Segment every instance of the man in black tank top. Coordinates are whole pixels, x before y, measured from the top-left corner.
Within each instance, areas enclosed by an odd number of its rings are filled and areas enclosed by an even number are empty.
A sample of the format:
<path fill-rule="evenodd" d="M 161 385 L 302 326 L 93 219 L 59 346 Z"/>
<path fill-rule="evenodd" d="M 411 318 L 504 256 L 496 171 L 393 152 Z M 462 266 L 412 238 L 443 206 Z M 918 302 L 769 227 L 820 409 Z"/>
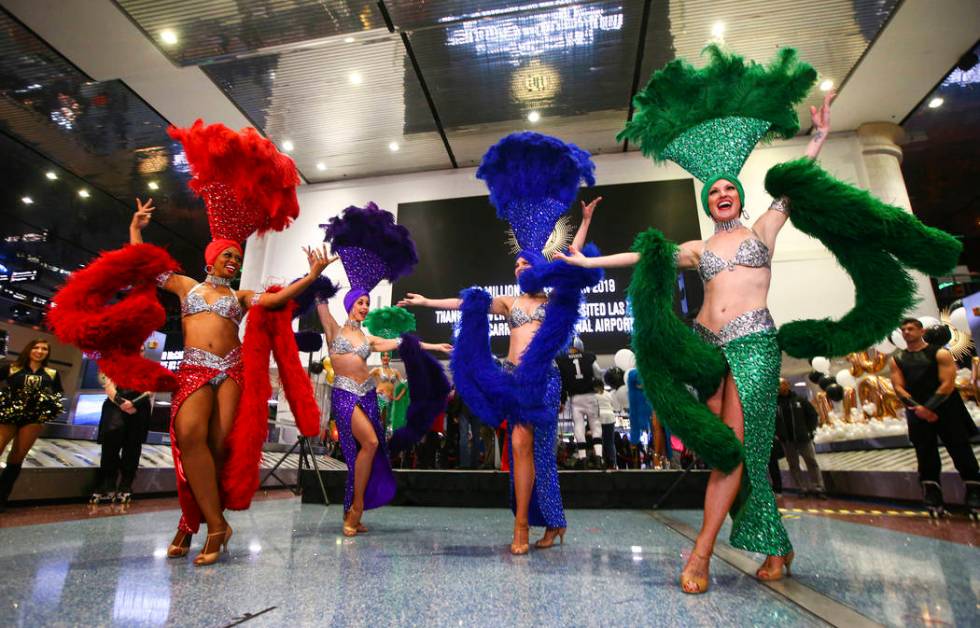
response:
<path fill-rule="evenodd" d="M 906 406 L 909 438 L 915 448 L 920 478 L 928 502 L 930 493 L 940 490 L 941 461 L 938 451 L 937 436 L 941 439 L 955 466 L 966 485 L 968 504 L 980 499 L 980 470 L 969 439 L 978 431 L 955 386 L 956 364 L 950 352 L 940 346 L 927 344 L 923 339 L 924 331 L 922 323 L 917 319 L 911 318 L 903 321 L 900 329 L 908 348 L 896 352 L 891 359 L 891 377 L 896 393 Z"/>

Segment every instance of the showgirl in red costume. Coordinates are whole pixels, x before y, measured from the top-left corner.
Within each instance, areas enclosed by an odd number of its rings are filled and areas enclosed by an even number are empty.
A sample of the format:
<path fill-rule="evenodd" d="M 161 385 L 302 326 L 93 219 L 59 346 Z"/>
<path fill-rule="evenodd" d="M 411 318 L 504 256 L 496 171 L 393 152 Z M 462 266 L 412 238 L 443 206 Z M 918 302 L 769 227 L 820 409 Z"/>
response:
<path fill-rule="evenodd" d="M 290 300 L 312 284 L 329 263 L 326 250 L 306 249 L 310 273 L 287 287 L 263 293 L 230 289 L 230 283 L 242 266 L 243 242 L 254 231 L 283 230 L 299 212 L 294 189 L 299 180 L 292 160 L 276 151 L 275 147 L 251 128 L 237 133 L 221 125 L 206 126 L 200 120 L 188 129 L 170 128 L 171 136 L 182 142 L 194 176 L 190 186 L 206 203 L 213 240 L 205 249 L 206 277 L 203 282 L 169 271 L 158 276 L 156 284 L 180 297 L 185 350 L 172 400 L 171 436 L 182 517 L 167 556 L 185 557 L 202 518 L 208 525 L 207 540 L 194 564 L 214 564 L 233 532 L 223 515 L 224 507 L 246 508 L 257 485 L 257 467 L 230 459 L 228 466 L 236 468 L 236 478 L 220 472 L 231 447 L 230 456 L 257 462 L 264 433 L 255 434 L 256 426 L 240 417 L 256 413 L 238 408 L 244 382 L 248 381 L 238 327 L 246 310 L 259 305 L 263 322 L 279 315 L 265 311 L 286 308 Z M 142 244 L 141 230 L 150 222 L 154 209 L 152 200 L 139 204 L 130 226 L 131 245 Z M 265 365 L 256 360 L 256 369 L 264 369 L 266 382 L 269 349 L 279 358 L 283 347 L 260 343 L 265 348 Z M 267 397 L 258 400 L 264 413 Z M 248 406 L 256 402 L 246 391 Z M 250 352 L 248 339 L 243 353 Z"/>

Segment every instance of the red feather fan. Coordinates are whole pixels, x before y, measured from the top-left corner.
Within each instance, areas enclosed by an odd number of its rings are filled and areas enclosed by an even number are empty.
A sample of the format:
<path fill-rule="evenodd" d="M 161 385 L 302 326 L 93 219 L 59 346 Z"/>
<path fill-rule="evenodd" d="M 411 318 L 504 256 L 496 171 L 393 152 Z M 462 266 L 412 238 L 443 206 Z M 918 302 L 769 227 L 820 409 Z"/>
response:
<path fill-rule="evenodd" d="M 268 434 L 268 401 L 272 393 L 269 372 L 270 352 L 274 357 L 278 367 L 280 382 L 300 432 L 305 436 L 316 436 L 319 431 L 320 414 L 309 377 L 301 363 L 291 324 L 295 303 L 291 301 L 285 308 L 269 310 L 257 305 L 250 307 L 243 346 L 244 384 L 232 430 L 226 442 L 226 456 L 222 471 L 222 487 L 225 507 L 234 510 L 246 510 L 259 486 L 259 468 L 263 446 Z M 267 292 L 277 292 L 282 288 L 274 285 Z"/>
<path fill-rule="evenodd" d="M 194 177 L 189 184 L 192 190 L 207 200 L 215 185 L 226 186 L 237 200 L 237 206 L 208 202 L 209 219 L 213 238 L 229 238 L 242 243 L 256 229 L 260 235 L 269 230 L 281 231 L 300 213 L 295 188 L 300 182 L 293 160 L 278 151 L 273 143 L 259 134 L 253 127 L 237 132 L 221 124 L 206 125 L 199 119 L 189 128 L 169 127 L 168 134 L 182 144 Z"/>
<path fill-rule="evenodd" d="M 179 265 L 164 249 L 150 244 L 135 244 L 102 254 L 82 270 L 72 273 L 66 283 L 53 297 L 47 315 L 47 322 L 59 340 L 74 345 L 87 352 L 96 353 L 100 369 L 120 387 L 144 391 L 172 391 L 177 387 L 173 374 L 158 364 L 139 355 L 142 344 L 148 335 L 165 323 L 166 314 L 156 295 L 156 277 L 163 272 L 179 270 Z M 128 294 L 110 306 L 109 301 L 128 288 Z"/>

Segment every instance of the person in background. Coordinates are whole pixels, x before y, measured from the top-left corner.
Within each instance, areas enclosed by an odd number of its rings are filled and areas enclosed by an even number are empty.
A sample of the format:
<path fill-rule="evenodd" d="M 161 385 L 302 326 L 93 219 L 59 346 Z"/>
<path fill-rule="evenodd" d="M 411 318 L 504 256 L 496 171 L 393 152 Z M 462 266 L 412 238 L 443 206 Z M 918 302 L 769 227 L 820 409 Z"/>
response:
<path fill-rule="evenodd" d="M 483 425 L 466 404 L 457 390 L 451 402 L 454 406 L 455 415 L 458 419 L 459 467 L 465 469 L 475 469 L 479 460 L 479 452 L 483 447 L 484 442 L 480 437 Z M 492 451 L 487 452 L 484 448 L 484 456 L 492 457 Z"/>
<path fill-rule="evenodd" d="M 7 387 L 0 399 L 0 454 L 13 441 L 3 471 L 0 475 L 0 513 L 5 509 L 9 496 L 20 473 L 23 462 L 41 432 L 44 423 L 59 416 L 63 409 L 61 395 L 63 390 L 58 371 L 48 367 L 50 348 L 48 341 L 38 338 L 30 341 L 22 350 L 14 362 L 0 367 L 0 382 L 6 382 Z"/>
<path fill-rule="evenodd" d="M 941 346 L 927 344 L 923 337 L 925 332 L 922 322 L 914 318 L 906 318 L 899 327 L 907 346 L 893 355 L 890 361 L 892 383 L 898 397 L 906 407 L 909 438 L 915 449 L 924 500 L 928 508 L 943 510 L 943 497 L 940 483 L 941 463 L 938 451 L 937 438 L 941 439 L 965 485 L 967 506 L 974 514 L 980 507 L 980 469 L 970 441 L 977 429 L 955 386 L 956 364 L 950 352 Z"/>
<path fill-rule="evenodd" d="M 107 396 L 103 404 L 97 439 L 102 445 L 98 483 L 90 501 L 95 504 L 104 501 L 119 501 L 127 504 L 132 494 L 132 486 L 139 465 L 142 447 L 148 434 L 152 403 L 152 393 L 117 387 L 111 379 L 100 373 L 100 379 Z"/>
<path fill-rule="evenodd" d="M 614 437 L 615 429 L 616 410 L 618 405 L 611 391 L 606 391 L 602 383 L 597 383 L 595 387 L 595 394 L 599 421 L 601 425 L 602 453 L 605 469 L 617 469 L 617 456 Z"/>
<path fill-rule="evenodd" d="M 791 388 L 787 380 L 780 377 L 776 411 L 776 419 L 775 434 L 783 449 L 793 481 L 803 496 L 813 495 L 826 500 L 826 495 L 821 472 L 817 461 L 812 437 L 818 425 L 818 416 L 816 410 L 809 401 L 798 396 Z M 804 476 L 801 472 L 799 461 L 801 455 L 806 464 L 808 476 Z"/>
<path fill-rule="evenodd" d="M 576 468 L 581 469 L 585 468 L 588 449 L 586 437 L 586 422 L 588 424 L 594 456 L 597 460 L 602 457 L 601 424 L 595 391 L 597 387 L 602 387 L 602 371 L 598 366 L 595 354 L 585 352 L 582 340 L 576 336 L 566 355 L 560 356 L 555 360 L 560 374 L 563 397 L 567 396 L 567 402 L 572 415 L 576 445 Z"/>

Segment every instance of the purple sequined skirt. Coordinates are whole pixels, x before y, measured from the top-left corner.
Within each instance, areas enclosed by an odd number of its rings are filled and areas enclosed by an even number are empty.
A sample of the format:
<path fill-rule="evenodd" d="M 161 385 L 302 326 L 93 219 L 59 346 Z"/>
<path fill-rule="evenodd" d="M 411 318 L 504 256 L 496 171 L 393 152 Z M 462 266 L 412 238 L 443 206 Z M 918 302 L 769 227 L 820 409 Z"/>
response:
<path fill-rule="evenodd" d="M 392 472 L 388 455 L 385 430 L 380 417 L 374 380 L 370 378 L 359 384 L 343 376 L 336 376 L 331 396 L 331 410 L 337 425 L 341 447 L 348 467 L 348 473 L 345 490 L 344 509 L 345 514 L 349 510 L 353 501 L 355 466 L 359 446 L 353 434 L 351 424 L 354 409 L 359 406 L 371 422 L 378 440 L 379 446 L 374 458 L 370 477 L 364 495 L 364 510 L 381 507 L 391 502 L 396 493 L 396 482 Z"/>

